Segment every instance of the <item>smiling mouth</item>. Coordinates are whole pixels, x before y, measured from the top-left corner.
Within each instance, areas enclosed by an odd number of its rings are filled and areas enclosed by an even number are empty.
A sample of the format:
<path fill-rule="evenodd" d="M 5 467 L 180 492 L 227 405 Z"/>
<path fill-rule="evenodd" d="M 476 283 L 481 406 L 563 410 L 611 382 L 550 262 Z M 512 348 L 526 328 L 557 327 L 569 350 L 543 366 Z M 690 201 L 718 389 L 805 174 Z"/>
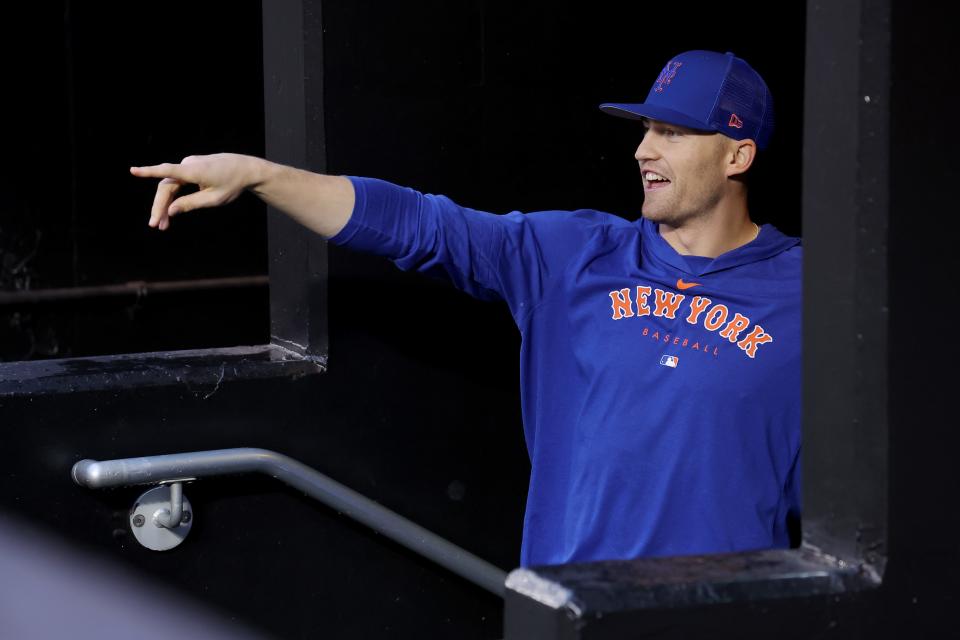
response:
<path fill-rule="evenodd" d="M 671 182 L 658 174 L 651 172 L 645 172 L 642 176 L 644 187 L 644 191 L 653 191 L 665 188 L 669 186 Z"/>

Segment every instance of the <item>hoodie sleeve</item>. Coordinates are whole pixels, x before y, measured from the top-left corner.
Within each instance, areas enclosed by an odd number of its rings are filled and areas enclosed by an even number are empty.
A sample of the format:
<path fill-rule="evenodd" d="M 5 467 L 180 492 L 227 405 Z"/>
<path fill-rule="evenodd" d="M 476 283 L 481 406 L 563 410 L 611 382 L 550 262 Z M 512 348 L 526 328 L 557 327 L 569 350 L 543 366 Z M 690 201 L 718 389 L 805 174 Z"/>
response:
<path fill-rule="evenodd" d="M 517 321 L 540 300 L 551 281 L 559 277 L 572 252 L 583 243 L 588 220 L 575 212 L 548 211 L 527 214 L 516 212 L 500 215 L 461 207 L 445 196 L 426 194 L 377 179 L 350 177 L 356 193 L 354 210 L 345 228 L 329 239 L 331 243 L 389 258 L 400 268 L 446 279 L 459 289 L 482 300 L 505 300 Z"/>

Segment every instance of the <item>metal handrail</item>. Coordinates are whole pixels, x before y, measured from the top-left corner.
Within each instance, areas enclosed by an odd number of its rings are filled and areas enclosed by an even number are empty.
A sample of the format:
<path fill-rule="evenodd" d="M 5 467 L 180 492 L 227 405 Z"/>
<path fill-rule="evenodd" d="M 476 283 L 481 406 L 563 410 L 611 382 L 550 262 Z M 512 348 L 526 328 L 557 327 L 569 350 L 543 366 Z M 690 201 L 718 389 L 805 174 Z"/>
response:
<path fill-rule="evenodd" d="M 81 460 L 72 467 L 72 477 L 77 484 L 89 488 L 103 488 L 156 483 L 223 475 L 255 472 L 264 473 L 299 490 L 493 593 L 503 598 L 506 572 L 311 468 L 289 457 L 270 450 L 254 448 L 236 448 L 103 461 Z"/>
<path fill-rule="evenodd" d="M 0 306 L 72 301 L 93 298 L 119 296 L 135 296 L 139 298 L 152 294 L 231 289 L 264 286 L 269 285 L 269 277 L 264 275 L 230 277 L 169 281 L 135 281 L 117 284 L 42 289 L 32 289 L 9 291 L 0 291 Z"/>

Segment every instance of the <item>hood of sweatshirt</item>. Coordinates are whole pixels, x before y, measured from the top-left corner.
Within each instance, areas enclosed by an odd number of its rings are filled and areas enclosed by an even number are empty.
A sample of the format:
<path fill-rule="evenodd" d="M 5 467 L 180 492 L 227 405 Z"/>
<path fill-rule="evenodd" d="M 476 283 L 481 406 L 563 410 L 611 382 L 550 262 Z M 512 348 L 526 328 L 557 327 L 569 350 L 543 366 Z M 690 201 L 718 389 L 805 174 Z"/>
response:
<path fill-rule="evenodd" d="M 640 226 L 643 240 L 641 244 L 645 259 L 664 263 L 693 276 L 701 276 L 768 259 L 801 244 L 800 238 L 785 235 L 770 224 L 761 225 L 758 237 L 754 240 L 737 248 L 722 254 L 711 260 L 704 258 L 688 260 L 688 256 L 680 255 L 659 233 L 659 224 L 642 217 L 636 224 Z"/>

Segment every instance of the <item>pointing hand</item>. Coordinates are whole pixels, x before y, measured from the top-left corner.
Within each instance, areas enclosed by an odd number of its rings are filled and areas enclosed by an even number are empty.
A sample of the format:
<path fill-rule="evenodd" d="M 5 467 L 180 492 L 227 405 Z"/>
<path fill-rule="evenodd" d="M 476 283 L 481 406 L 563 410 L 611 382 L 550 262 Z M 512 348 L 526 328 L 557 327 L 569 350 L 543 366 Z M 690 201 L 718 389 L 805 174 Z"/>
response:
<path fill-rule="evenodd" d="M 164 230 L 169 227 L 171 217 L 182 212 L 224 205 L 236 199 L 242 191 L 253 183 L 252 175 L 255 158 L 237 154 L 223 153 L 203 156 L 188 156 L 178 164 L 167 163 L 151 166 L 129 168 L 134 176 L 146 178 L 160 178 L 152 207 L 149 226 Z M 177 193 L 184 184 L 197 184 L 200 190 L 195 193 L 174 199 Z"/>

